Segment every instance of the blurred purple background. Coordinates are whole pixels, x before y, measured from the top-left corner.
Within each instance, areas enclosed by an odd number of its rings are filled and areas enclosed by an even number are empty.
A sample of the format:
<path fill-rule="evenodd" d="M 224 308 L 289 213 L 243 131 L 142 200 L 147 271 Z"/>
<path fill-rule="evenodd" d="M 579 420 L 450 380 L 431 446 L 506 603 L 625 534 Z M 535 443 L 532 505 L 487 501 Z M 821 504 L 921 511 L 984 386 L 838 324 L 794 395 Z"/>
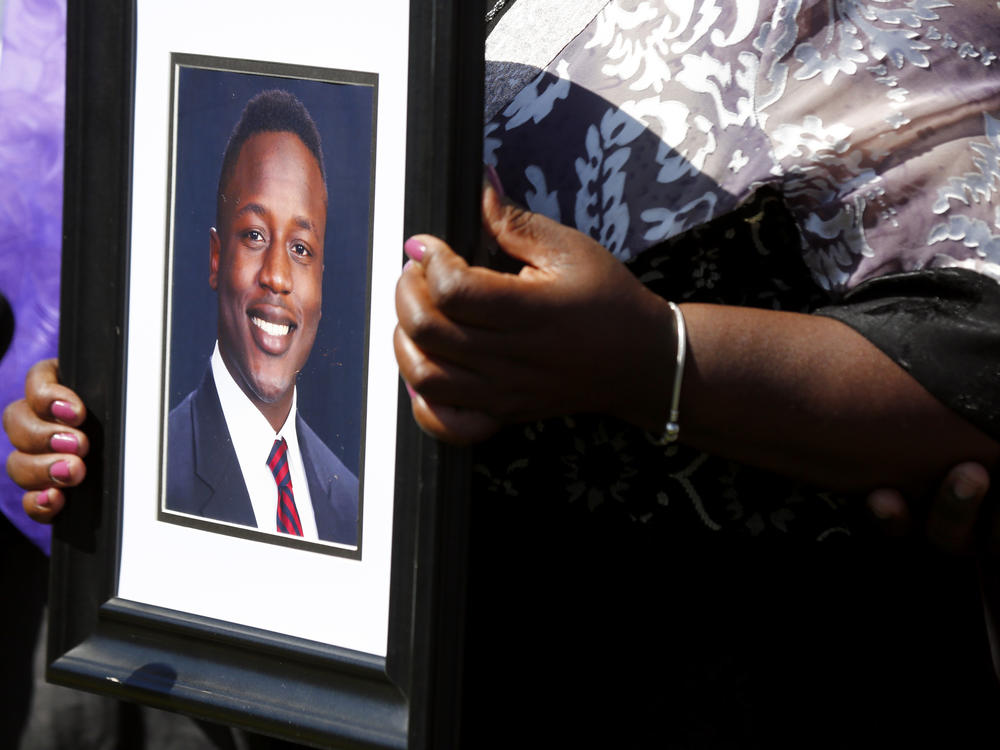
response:
<path fill-rule="evenodd" d="M 59 309 L 63 154 L 65 55 L 65 0 L 1 0 L 2 42 L 0 49 L 0 290 L 11 304 L 15 317 L 14 337 L 7 353 L 0 362 L 0 404 L 5 405 L 23 395 L 23 378 L 30 365 L 42 358 L 56 356 Z M 29 521 L 21 506 L 22 491 L 4 473 L 0 477 L 0 512 L 45 552 L 49 551 L 49 528 Z M 11 448 L 5 434 L 0 433 L 0 454 L 5 459 Z"/>

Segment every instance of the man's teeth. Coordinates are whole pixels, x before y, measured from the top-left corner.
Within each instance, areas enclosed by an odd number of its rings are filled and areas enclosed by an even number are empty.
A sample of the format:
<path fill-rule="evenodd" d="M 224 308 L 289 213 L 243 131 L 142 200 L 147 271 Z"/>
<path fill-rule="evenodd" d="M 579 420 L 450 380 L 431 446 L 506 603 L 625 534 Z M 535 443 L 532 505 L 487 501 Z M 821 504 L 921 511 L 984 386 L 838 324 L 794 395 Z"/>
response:
<path fill-rule="evenodd" d="M 291 326 L 287 324 L 277 324 L 255 317 L 251 317 L 253 324 L 264 331 L 267 334 L 273 336 L 283 336 L 289 333 Z"/>

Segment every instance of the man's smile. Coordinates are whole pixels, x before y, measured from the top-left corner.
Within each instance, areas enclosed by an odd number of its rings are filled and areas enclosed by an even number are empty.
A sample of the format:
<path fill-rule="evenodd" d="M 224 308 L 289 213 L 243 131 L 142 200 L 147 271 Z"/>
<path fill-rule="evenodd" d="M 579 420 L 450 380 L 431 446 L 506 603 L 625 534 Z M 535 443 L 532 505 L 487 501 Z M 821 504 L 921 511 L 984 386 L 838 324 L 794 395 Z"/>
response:
<path fill-rule="evenodd" d="M 258 349 L 268 356 L 282 356 L 290 351 L 294 335 L 298 327 L 293 315 L 284 307 L 268 304 L 256 304 L 246 311 L 251 324 L 250 329 L 251 335 Z"/>
<path fill-rule="evenodd" d="M 261 329 L 267 334 L 273 336 L 285 336 L 292 330 L 293 326 L 289 324 L 285 324 L 273 323 L 258 317 L 251 315 L 250 318 L 252 323 L 256 326 Z"/>

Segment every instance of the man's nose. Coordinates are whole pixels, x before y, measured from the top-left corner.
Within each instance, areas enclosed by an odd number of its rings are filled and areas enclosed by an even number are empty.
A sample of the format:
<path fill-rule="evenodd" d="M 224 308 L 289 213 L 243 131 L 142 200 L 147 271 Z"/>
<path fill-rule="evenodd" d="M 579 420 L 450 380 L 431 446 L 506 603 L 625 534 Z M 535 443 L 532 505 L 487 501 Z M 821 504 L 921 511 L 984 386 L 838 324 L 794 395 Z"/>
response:
<path fill-rule="evenodd" d="M 259 273 L 259 284 L 277 294 L 289 294 L 292 290 L 291 260 L 283 242 L 276 238 L 265 251 Z"/>

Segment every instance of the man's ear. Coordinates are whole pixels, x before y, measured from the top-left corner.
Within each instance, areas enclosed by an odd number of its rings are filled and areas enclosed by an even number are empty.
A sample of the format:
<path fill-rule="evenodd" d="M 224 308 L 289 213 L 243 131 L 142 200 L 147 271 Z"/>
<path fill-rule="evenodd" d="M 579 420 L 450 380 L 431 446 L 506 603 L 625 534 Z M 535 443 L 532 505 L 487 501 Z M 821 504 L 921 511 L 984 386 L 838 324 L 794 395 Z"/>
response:
<path fill-rule="evenodd" d="M 218 280 L 218 274 L 221 246 L 221 242 L 216 228 L 210 227 L 210 269 L 209 282 L 210 286 L 213 290 L 217 290 Z"/>

